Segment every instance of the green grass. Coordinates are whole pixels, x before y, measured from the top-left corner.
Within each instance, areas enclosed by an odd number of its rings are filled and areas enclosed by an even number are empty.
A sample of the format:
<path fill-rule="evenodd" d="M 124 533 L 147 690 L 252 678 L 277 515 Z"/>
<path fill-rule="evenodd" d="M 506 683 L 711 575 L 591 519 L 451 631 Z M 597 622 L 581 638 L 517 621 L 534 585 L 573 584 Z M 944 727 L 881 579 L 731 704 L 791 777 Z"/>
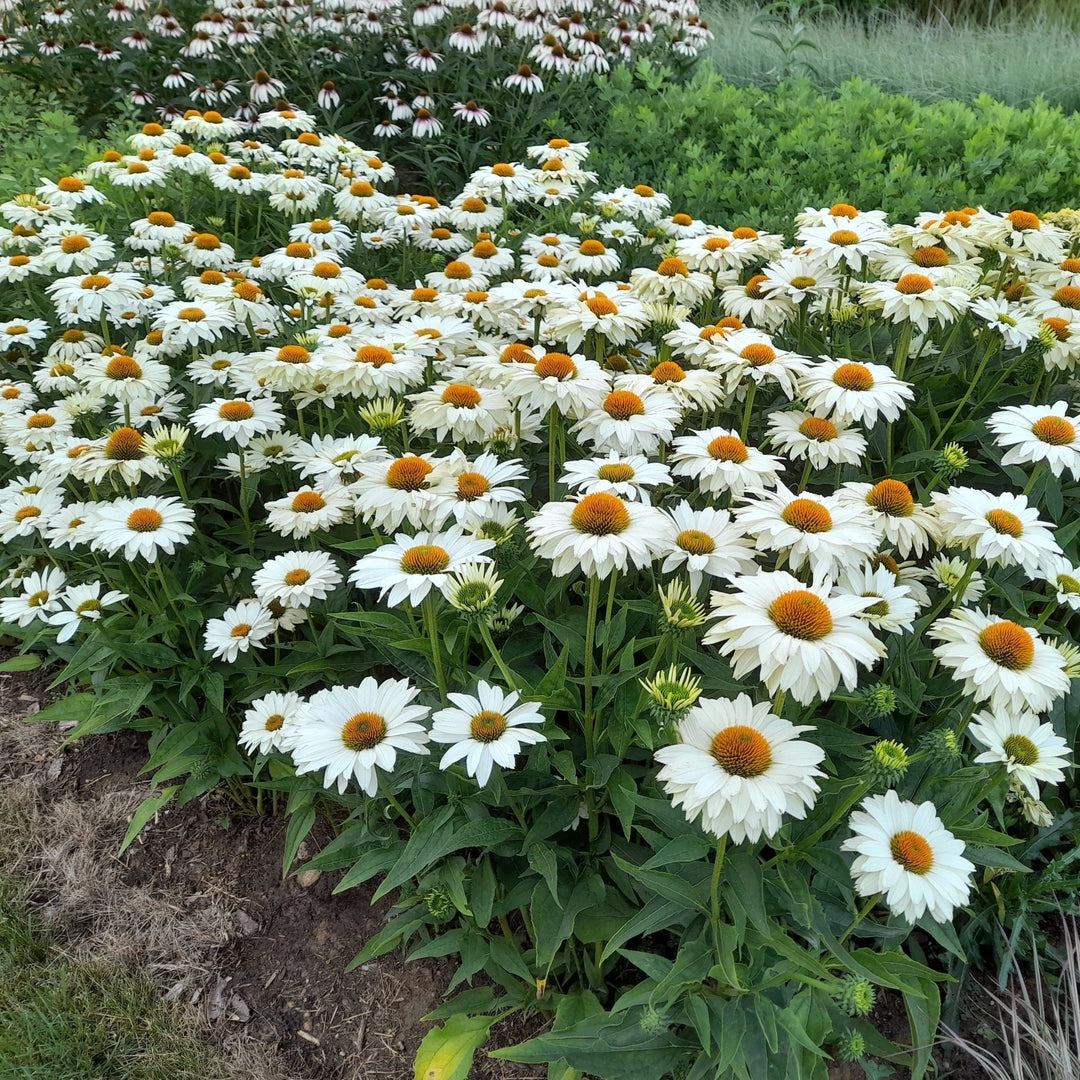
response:
<path fill-rule="evenodd" d="M 13 895 L 0 884 L 0 1076 L 7 1080 L 214 1080 L 222 1076 L 209 1049 L 181 1030 L 179 1013 L 161 1002 L 158 988 L 146 977 L 66 954 Z"/>
<path fill-rule="evenodd" d="M 757 20 L 758 5 L 748 0 L 702 0 L 703 13 L 716 37 L 708 54 L 718 74 L 739 86 L 763 86 L 785 75 L 809 74 L 822 89 L 831 90 L 857 76 L 885 90 L 910 95 L 925 103 L 951 98 L 968 102 L 984 93 L 1012 105 L 1027 105 L 1040 96 L 1070 112 L 1080 109 L 1080 5 L 1073 0 L 1035 0 L 1025 3 L 997 2 L 997 13 L 987 22 L 990 0 L 980 0 L 969 16 L 923 20 L 909 11 L 882 10 L 862 15 L 850 12 L 806 22 L 803 38 L 809 47 L 796 49 L 787 63 L 782 48 L 754 34 L 765 27 Z M 781 29 L 780 36 L 790 48 L 793 37 Z"/>

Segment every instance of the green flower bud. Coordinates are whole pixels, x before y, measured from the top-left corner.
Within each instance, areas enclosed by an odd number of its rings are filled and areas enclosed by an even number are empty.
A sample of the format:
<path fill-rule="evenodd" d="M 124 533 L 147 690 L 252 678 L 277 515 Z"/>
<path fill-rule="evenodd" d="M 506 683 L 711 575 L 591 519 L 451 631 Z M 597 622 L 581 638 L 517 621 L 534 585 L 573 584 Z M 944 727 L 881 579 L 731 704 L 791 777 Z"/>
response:
<path fill-rule="evenodd" d="M 896 694 L 893 688 L 883 683 L 877 683 L 862 691 L 858 708 L 859 716 L 868 721 L 881 719 L 890 715 L 896 710 L 898 704 Z"/>
<path fill-rule="evenodd" d="M 440 885 L 429 891 L 423 898 L 429 912 L 437 922 L 445 922 L 453 918 L 456 913 L 456 909 L 449 891 Z"/>
<path fill-rule="evenodd" d="M 864 1036 L 860 1033 L 853 1030 L 848 1030 L 837 1040 L 837 1056 L 842 1060 L 855 1062 L 866 1054 L 866 1044 Z"/>
<path fill-rule="evenodd" d="M 375 435 L 383 435 L 398 428 L 404 416 L 404 405 L 391 398 L 377 398 L 358 410 L 360 418 L 364 421 L 370 432 Z"/>
<path fill-rule="evenodd" d="M 910 764 L 910 758 L 905 747 L 899 742 L 892 740 L 880 740 L 871 746 L 866 759 L 866 771 L 879 786 L 891 787 L 901 780 Z"/>
<path fill-rule="evenodd" d="M 497 613 L 489 617 L 488 622 L 489 628 L 494 635 L 503 635 L 508 633 L 513 623 L 525 610 L 521 605 L 512 604 L 503 608 Z"/>
<path fill-rule="evenodd" d="M 852 975 L 847 975 L 839 990 L 833 995 L 842 1010 L 850 1016 L 866 1016 L 873 1010 L 876 1000 L 876 988 L 869 980 Z"/>
<path fill-rule="evenodd" d="M 829 312 L 828 319 L 834 329 L 845 331 L 850 331 L 858 326 L 862 318 L 863 310 L 858 304 L 849 302 L 839 304 Z"/>
<path fill-rule="evenodd" d="M 921 749 L 933 761 L 940 764 L 949 765 L 955 764 L 960 759 L 961 753 L 960 739 L 955 730 L 945 726 L 929 732 L 922 737 L 919 744 Z"/>
<path fill-rule="evenodd" d="M 968 468 L 970 461 L 969 457 L 957 443 L 949 443 L 944 446 L 939 453 L 935 462 L 935 470 L 947 479 L 951 479 Z"/>
<path fill-rule="evenodd" d="M 685 582 L 674 581 L 659 590 L 659 597 L 663 611 L 660 630 L 668 633 L 692 629 L 703 625 L 705 621 L 705 608 L 693 595 Z"/>

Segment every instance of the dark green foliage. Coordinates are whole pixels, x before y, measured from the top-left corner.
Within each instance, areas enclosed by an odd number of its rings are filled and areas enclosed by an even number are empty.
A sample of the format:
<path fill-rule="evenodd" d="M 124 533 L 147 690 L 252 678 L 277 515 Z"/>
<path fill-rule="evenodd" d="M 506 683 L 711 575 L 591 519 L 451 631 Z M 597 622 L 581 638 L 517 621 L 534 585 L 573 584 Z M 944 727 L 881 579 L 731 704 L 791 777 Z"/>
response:
<path fill-rule="evenodd" d="M 821 94 L 807 81 L 783 83 L 773 91 L 730 86 L 706 65 L 684 87 L 668 82 L 664 71 L 642 65 L 635 72 L 619 71 L 599 92 L 611 105 L 606 130 L 593 134 L 591 166 L 603 176 L 621 176 L 626 183 L 646 182 L 672 195 L 673 208 L 732 227 L 748 225 L 773 231 L 790 230 L 793 217 L 807 206 L 827 206 L 839 201 L 886 210 L 893 219 L 909 219 L 919 213 L 981 204 L 992 210 L 1023 208 L 1043 213 L 1075 202 L 1080 184 L 1080 125 L 1043 101 L 1021 110 L 983 96 L 970 105 L 952 101 L 923 105 L 906 96 L 886 93 L 860 80 L 849 81 L 834 95 Z"/>

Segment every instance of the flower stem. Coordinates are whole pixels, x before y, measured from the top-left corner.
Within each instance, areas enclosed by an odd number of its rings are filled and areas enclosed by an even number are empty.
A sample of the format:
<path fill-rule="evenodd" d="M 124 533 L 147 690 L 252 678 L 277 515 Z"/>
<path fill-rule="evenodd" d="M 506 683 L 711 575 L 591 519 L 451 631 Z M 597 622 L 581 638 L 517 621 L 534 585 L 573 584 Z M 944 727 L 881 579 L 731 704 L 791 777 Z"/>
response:
<path fill-rule="evenodd" d="M 613 568 L 611 574 L 608 594 L 606 603 L 604 627 L 604 640 L 602 645 L 600 669 L 601 674 L 606 673 L 610 645 L 611 627 L 618 574 L 618 570 Z"/>
<path fill-rule="evenodd" d="M 425 626 L 431 643 L 434 672 L 440 695 L 444 702 L 447 700 L 447 690 L 444 672 L 442 664 L 441 649 L 439 641 L 435 605 L 435 596 L 433 592 L 429 592 L 422 602 L 422 612 Z"/>
<path fill-rule="evenodd" d="M 595 753 L 595 738 L 593 708 L 593 679 L 595 632 L 599 600 L 600 579 L 592 574 L 589 579 L 589 588 L 584 658 L 584 731 L 586 746 L 586 758 L 592 758 Z"/>
<path fill-rule="evenodd" d="M 997 338 L 992 338 L 985 351 L 974 374 L 969 383 L 960 401 L 931 446 L 932 451 L 937 449 L 944 441 L 946 435 L 965 407 L 985 371 L 991 357 L 995 353 L 998 343 Z"/>
<path fill-rule="evenodd" d="M 516 690 L 517 686 L 512 673 L 503 659 L 499 650 L 495 644 L 487 624 L 481 620 L 477 623 L 482 638 L 490 654 L 508 687 L 512 690 Z"/>
<path fill-rule="evenodd" d="M 846 941 L 878 902 L 881 897 L 882 893 L 876 893 L 868 898 L 857 914 L 853 922 L 839 939 L 842 945 Z"/>
<path fill-rule="evenodd" d="M 756 382 L 751 380 L 747 393 L 742 421 L 740 436 L 743 443 L 747 440 L 756 392 Z"/>
<path fill-rule="evenodd" d="M 384 783 L 381 774 L 378 778 L 378 785 L 380 792 L 389 802 L 402 819 L 406 822 L 410 829 L 415 829 L 415 820 L 404 808 L 389 790 Z"/>

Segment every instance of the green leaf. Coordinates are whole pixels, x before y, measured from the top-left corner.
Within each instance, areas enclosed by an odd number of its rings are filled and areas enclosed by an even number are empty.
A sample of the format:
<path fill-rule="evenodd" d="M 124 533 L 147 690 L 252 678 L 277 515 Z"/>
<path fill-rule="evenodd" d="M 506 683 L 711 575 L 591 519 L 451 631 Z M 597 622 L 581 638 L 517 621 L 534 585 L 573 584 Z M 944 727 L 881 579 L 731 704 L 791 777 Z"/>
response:
<path fill-rule="evenodd" d="M 605 1013 L 587 1017 L 564 1031 L 547 1033 L 514 1047 L 493 1051 L 490 1056 L 495 1058 L 536 1064 L 563 1058 L 572 1067 L 607 1080 L 659 1080 L 668 1075 L 678 1052 L 689 1048 L 691 1044 L 669 1031 L 650 1033 L 642 1030 L 640 1009 L 632 1009 L 613 1017 Z"/>
<path fill-rule="evenodd" d="M 17 655 L 12 657 L 0 664 L 0 672 L 21 672 L 35 670 L 42 666 L 43 660 L 39 654 L 29 653 L 21 655 Z"/>
<path fill-rule="evenodd" d="M 469 899 L 470 907 L 477 926 L 483 929 L 490 923 L 496 887 L 496 878 L 489 857 L 482 857 L 473 872 Z"/>
<path fill-rule="evenodd" d="M 637 792 L 637 785 L 633 778 L 625 768 L 619 768 L 610 777 L 607 784 L 607 790 L 625 836 L 629 839 L 631 835 L 633 819 L 635 810 L 635 796 Z"/>
<path fill-rule="evenodd" d="M 725 885 L 725 895 L 729 904 L 744 911 L 750 922 L 759 933 L 767 936 L 771 935 L 771 925 L 765 907 L 760 859 L 745 847 L 740 847 L 728 853 L 723 865 L 723 877 Z"/>
<path fill-rule="evenodd" d="M 528 848 L 526 854 L 530 867 L 544 878 L 551 896 L 557 906 L 561 909 L 562 905 L 559 899 L 558 884 L 558 866 L 554 850 L 548 843 L 537 843 Z"/>
<path fill-rule="evenodd" d="M 654 870 L 647 870 L 631 863 L 617 855 L 613 855 L 616 865 L 635 880 L 659 895 L 704 913 L 709 911 L 707 884 L 703 887 L 700 875 L 697 883 L 692 883 L 682 876 Z M 706 877 L 709 872 L 702 866 Z"/>
<path fill-rule="evenodd" d="M 487 1039 L 491 1027 L 496 1021 L 497 1017 L 485 1016 L 471 1017 L 459 1014 L 450 1018 L 444 1026 L 434 1028 L 425 1036 L 418 1049 L 415 1061 L 414 1080 L 466 1080 L 472 1065 L 475 1052 Z"/>
<path fill-rule="evenodd" d="M 286 831 L 282 869 L 282 878 L 286 877 L 299 849 L 300 845 L 310 832 L 316 820 L 316 812 L 312 802 L 307 802 L 290 814 Z"/>
<path fill-rule="evenodd" d="M 623 945 L 634 938 L 652 933 L 658 930 L 672 927 L 680 918 L 684 919 L 692 915 L 693 910 L 692 906 L 656 895 L 632 917 L 626 921 L 607 943 L 601 957 L 602 964 Z"/>
<path fill-rule="evenodd" d="M 142 801 L 134 814 L 120 846 L 118 855 L 122 855 L 156 813 L 171 801 L 180 789 L 182 785 L 172 785 L 153 792 Z"/>

